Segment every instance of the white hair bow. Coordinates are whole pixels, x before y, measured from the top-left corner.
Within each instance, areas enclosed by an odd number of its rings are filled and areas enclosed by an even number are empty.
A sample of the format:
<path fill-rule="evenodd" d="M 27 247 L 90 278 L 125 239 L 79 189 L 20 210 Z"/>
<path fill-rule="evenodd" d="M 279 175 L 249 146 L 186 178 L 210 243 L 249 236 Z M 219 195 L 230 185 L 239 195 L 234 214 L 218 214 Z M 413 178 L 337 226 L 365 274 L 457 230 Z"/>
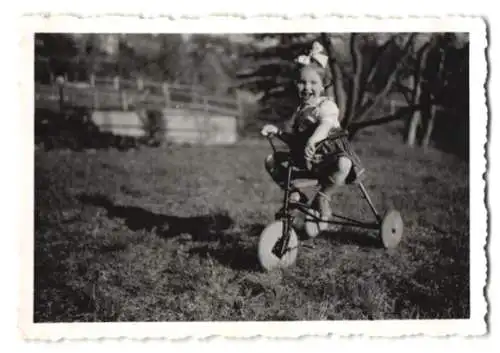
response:
<path fill-rule="evenodd" d="M 308 55 L 301 55 L 294 60 L 298 63 L 299 63 L 303 65 L 310 65 L 313 60 L 315 61 L 324 68 L 327 66 L 328 62 L 328 56 L 324 54 L 324 49 L 322 45 L 318 42 L 314 42 L 310 51 Z"/>

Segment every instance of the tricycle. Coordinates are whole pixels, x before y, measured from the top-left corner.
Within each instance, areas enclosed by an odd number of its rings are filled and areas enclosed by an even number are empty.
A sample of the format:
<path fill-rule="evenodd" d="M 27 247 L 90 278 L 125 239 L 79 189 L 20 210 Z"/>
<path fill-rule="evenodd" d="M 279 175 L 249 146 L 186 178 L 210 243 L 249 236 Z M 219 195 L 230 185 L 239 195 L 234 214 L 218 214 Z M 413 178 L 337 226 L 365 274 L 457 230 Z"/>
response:
<path fill-rule="evenodd" d="M 319 212 L 313 208 L 309 202 L 304 202 L 301 197 L 294 197 L 303 194 L 304 189 L 318 186 L 318 179 L 310 178 L 294 179 L 294 173 L 304 174 L 304 170 L 296 166 L 291 156 L 286 162 L 286 169 L 287 173 L 281 210 L 276 213 L 273 221 L 264 228 L 260 235 L 258 247 L 258 256 L 261 267 L 266 271 L 293 266 L 298 255 L 299 241 L 298 232 L 305 233 L 309 239 L 317 237 L 322 231 L 322 225 L 326 223 L 332 225 L 356 227 L 377 232 L 377 239 L 381 245 L 387 249 L 396 248 L 402 239 L 404 226 L 400 212 L 395 209 L 387 209 L 382 217 L 375 207 L 368 192 L 361 179 L 357 180 L 352 184 L 357 185 L 364 199 L 368 204 L 375 219 L 371 222 L 361 221 L 340 215 L 332 214 L 331 220 L 322 220 L 319 216 Z M 268 135 L 267 138 L 275 155 L 277 150 L 273 141 L 273 135 Z M 299 215 L 305 216 L 303 222 L 297 222 Z"/>

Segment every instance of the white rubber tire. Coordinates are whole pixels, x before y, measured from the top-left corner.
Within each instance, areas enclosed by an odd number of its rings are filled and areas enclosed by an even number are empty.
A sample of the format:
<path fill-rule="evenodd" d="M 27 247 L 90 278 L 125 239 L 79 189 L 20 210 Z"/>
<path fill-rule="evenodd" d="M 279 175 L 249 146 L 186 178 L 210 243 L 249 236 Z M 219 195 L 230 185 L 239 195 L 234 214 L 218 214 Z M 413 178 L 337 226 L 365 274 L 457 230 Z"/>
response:
<path fill-rule="evenodd" d="M 390 210 L 385 213 L 380 228 L 380 237 L 385 248 L 390 249 L 394 248 L 398 246 L 402 238 L 404 230 L 404 224 L 400 213 L 396 210 Z"/>
<path fill-rule="evenodd" d="M 290 267 L 295 263 L 298 251 L 298 237 L 293 227 L 290 227 L 290 234 L 289 241 L 287 245 L 287 250 L 284 255 L 280 258 L 272 252 L 273 248 L 282 235 L 284 223 L 280 219 L 279 221 L 275 221 L 268 225 L 261 233 L 258 246 L 258 256 L 261 267 L 268 272 L 276 269 Z"/>

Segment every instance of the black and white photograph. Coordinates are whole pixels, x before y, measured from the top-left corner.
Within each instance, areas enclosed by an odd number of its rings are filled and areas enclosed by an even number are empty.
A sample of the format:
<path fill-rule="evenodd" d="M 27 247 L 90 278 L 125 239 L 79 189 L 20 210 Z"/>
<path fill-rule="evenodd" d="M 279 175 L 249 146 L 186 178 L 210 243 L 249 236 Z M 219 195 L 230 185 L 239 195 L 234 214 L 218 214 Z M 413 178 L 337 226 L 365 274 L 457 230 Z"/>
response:
<path fill-rule="evenodd" d="M 483 300 L 485 223 L 473 230 L 472 212 L 479 214 L 476 225 L 486 219 L 483 179 L 486 116 L 480 75 L 472 75 L 471 56 L 484 57 L 484 47 L 472 45 L 471 25 L 450 31 L 443 22 L 443 30 L 411 30 L 361 29 L 357 31 L 318 31 L 318 26 L 297 26 L 297 30 L 267 31 L 255 26 L 253 31 L 198 31 L 138 32 L 134 30 L 38 31 L 32 34 L 34 163 L 33 233 L 25 236 L 32 245 L 32 280 L 30 324 L 127 323 L 221 323 L 260 322 L 265 335 L 265 322 L 345 323 L 354 327 L 358 323 L 417 322 L 484 321 Z M 471 90 L 479 90 L 481 110 L 471 109 Z M 470 132 L 475 121 L 477 135 Z"/>

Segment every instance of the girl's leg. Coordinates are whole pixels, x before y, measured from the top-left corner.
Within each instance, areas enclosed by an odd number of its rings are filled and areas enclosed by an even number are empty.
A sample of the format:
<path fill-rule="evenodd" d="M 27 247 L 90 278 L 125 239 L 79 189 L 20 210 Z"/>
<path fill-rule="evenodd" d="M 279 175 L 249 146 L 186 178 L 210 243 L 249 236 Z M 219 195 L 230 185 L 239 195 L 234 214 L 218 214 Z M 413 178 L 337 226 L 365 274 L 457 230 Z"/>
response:
<path fill-rule="evenodd" d="M 277 152 L 277 153 L 268 155 L 265 160 L 265 166 L 266 170 L 271 177 L 282 190 L 286 189 L 287 169 L 285 164 L 289 158 L 289 154 L 285 152 Z M 293 189 L 290 195 L 290 202 L 298 202 L 307 203 L 307 196 L 298 190 L 297 189 Z M 292 182 L 295 178 L 303 176 L 299 173 L 295 172 L 292 176 Z"/>
<path fill-rule="evenodd" d="M 280 188 L 284 189 L 286 180 L 286 169 L 283 164 L 287 158 L 287 154 L 283 152 L 276 152 L 278 153 L 271 154 L 266 157 L 264 162 L 266 170 L 273 180 L 277 183 Z"/>
<path fill-rule="evenodd" d="M 318 192 L 316 202 L 317 200 L 318 211 L 320 212 L 322 219 L 326 220 L 330 218 L 332 213 L 330 202 L 334 193 L 336 192 L 337 188 L 344 185 L 353 165 L 352 161 L 348 158 L 344 156 L 340 156 L 334 165 L 324 180 L 321 184 L 321 188 Z"/>

